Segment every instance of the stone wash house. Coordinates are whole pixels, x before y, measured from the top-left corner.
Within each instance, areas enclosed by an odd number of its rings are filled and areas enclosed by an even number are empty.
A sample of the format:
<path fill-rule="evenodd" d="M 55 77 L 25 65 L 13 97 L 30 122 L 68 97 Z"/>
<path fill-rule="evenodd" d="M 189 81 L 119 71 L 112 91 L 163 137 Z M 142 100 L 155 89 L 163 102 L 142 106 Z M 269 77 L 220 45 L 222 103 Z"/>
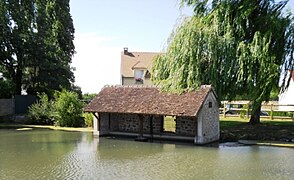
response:
<path fill-rule="evenodd" d="M 124 48 L 123 52 L 121 54 L 121 84 L 124 85 L 150 85 L 152 84 L 150 79 L 151 75 L 152 61 L 155 56 L 163 53 L 145 52 L 130 52 L 129 53 L 128 48 Z"/>
<path fill-rule="evenodd" d="M 190 141 L 196 144 L 203 144 L 219 140 L 219 111 L 216 96 L 211 86 L 202 86 L 197 91 L 193 91 L 180 94 L 161 92 L 158 88 L 142 86 L 105 86 L 83 111 L 93 113 L 95 117 L 94 120 L 94 134 L 99 136 L 108 135 L 131 136 L 141 138 L 161 139 Z M 174 132 L 166 132 L 164 128 L 166 121 L 166 116 L 174 116 L 175 126 Z"/>

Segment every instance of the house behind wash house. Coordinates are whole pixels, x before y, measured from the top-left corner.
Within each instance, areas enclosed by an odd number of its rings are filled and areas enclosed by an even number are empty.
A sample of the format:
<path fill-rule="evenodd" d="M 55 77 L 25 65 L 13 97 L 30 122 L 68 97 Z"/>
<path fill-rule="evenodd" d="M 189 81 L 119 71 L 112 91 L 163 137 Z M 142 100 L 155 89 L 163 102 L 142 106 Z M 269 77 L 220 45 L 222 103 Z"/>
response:
<path fill-rule="evenodd" d="M 128 48 L 124 48 L 124 49 L 121 54 L 121 85 L 150 85 L 152 84 L 150 79 L 151 75 L 152 61 L 155 56 L 162 54 L 163 53 L 145 52 L 130 52 L 129 53 Z"/>

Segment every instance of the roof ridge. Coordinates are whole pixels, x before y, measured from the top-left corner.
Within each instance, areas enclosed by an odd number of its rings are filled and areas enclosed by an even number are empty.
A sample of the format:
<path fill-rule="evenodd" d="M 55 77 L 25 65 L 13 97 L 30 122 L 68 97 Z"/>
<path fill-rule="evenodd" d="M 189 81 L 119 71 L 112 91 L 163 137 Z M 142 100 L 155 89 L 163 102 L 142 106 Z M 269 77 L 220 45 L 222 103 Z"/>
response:
<path fill-rule="evenodd" d="M 155 85 L 140 85 L 142 84 L 134 85 L 120 85 L 116 84 L 118 85 L 106 85 L 100 90 L 103 90 L 105 88 L 156 88 L 158 89 L 159 87 Z"/>
<path fill-rule="evenodd" d="M 145 51 L 128 51 L 128 53 L 148 53 L 152 54 L 150 53 L 155 54 L 163 54 L 166 52 L 151 52 L 147 51 L 149 52 Z M 123 50 L 122 53 L 124 53 Z"/>

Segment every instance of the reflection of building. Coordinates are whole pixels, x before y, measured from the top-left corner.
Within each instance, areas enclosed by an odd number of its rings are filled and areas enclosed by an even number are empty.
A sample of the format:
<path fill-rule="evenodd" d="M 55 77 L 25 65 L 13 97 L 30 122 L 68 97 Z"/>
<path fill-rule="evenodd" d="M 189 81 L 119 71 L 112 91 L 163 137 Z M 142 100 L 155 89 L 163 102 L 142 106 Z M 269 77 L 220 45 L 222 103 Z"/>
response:
<path fill-rule="evenodd" d="M 282 105 L 280 106 L 279 106 L 279 110 L 286 111 L 294 111 L 294 73 L 292 70 L 292 77 L 290 81 L 289 87 L 285 90 L 285 92 L 280 94 L 279 97 L 279 105 Z M 292 105 L 290 106 L 285 106 L 287 105 Z"/>
<path fill-rule="evenodd" d="M 111 87 L 104 87 L 85 109 L 86 112 L 91 112 L 95 115 L 94 124 L 94 134 L 99 135 L 116 135 L 139 136 L 141 138 L 154 138 L 192 141 L 196 144 L 201 144 L 219 140 L 219 114 L 218 103 L 214 92 L 210 86 L 202 86 L 199 90 L 178 94 L 162 92 L 158 89 L 153 87 L 135 86 L 113 86 Z M 171 116 L 175 117 L 175 132 L 164 131 L 164 124 L 169 122 L 164 116 Z"/>
<path fill-rule="evenodd" d="M 124 48 L 124 50 L 121 55 L 121 84 L 124 85 L 129 85 L 140 84 L 151 85 L 151 81 L 150 80 L 151 76 L 150 71 L 151 71 L 152 61 L 155 56 L 160 54 L 162 53 L 142 52 L 130 52 L 129 53 L 128 48 Z"/>

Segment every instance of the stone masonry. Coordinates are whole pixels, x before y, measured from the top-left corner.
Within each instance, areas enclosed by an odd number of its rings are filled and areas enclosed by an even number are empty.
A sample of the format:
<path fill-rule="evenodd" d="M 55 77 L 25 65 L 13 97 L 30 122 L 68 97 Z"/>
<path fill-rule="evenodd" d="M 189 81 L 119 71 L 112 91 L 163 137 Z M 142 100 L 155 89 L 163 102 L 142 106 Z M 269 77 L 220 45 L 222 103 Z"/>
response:
<path fill-rule="evenodd" d="M 176 120 L 176 133 L 177 135 L 190 136 L 195 136 L 197 131 L 197 122 L 196 118 L 186 117 L 177 117 Z"/>
<path fill-rule="evenodd" d="M 137 114 L 126 114 L 116 113 L 112 113 L 110 116 L 110 129 L 111 131 L 130 132 L 139 132 L 139 118 Z M 160 116 L 153 116 L 153 133 L 161 133 L 162 127 L 162 117 Z M 143 132 L 145 133 L 149 133 L 150 131 L 150 116 L 148 115 L 144 115 L 143 124 Z"/>

